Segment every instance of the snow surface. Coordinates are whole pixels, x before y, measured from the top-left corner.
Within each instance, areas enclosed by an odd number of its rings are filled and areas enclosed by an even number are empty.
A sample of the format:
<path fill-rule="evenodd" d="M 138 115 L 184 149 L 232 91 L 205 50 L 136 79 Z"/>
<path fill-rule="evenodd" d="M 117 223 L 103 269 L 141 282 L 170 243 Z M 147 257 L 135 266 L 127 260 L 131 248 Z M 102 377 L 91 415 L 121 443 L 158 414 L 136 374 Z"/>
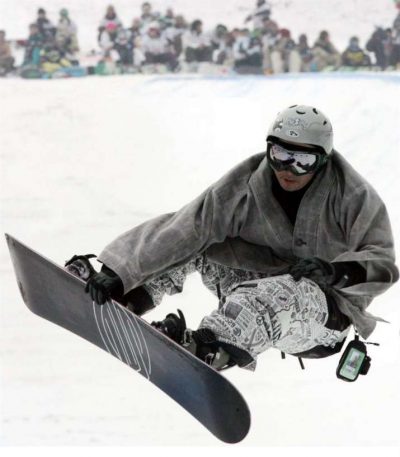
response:
<path fill-rule="evenodd" d="M 314 104 L 327 113 L 334 124 L 336 148 L 376 187 L 388 208 L 399 247 L 400 219 L 398 169 L 400 107 L 399 103 L 400 75 L 353 76 L 339 75 L 298 76 L 217 78 L 129 76 L 46 81 L 0 80 L 1 120 L 1 205 L 2 229 L 61 264 L 75 253 L 97 253 L 117 235 L 155 215 L 180 208 L 239 161 L 263 149 L 268 124 L 280 109 L 294 103 Z M 28 312 L 20 297 L 5 242 L 0 244 L 1 292 L 1 444 L 8 445 L 161 445 L 219 446 L 219 442 L 175 403 L 119 361 L 64 330 Z M 306 371 L 301 371 L 295 357 L 282 361 L 277 350 L 261 355 L 255 374 L 235 368 L 225 374 L 245 396 L 252 412 L 252 429 L 242 445 L 281 446 L 398 446 L 399 374 L 399 338 L 398 285 L 373 302 L 369 310 L 392 323 L 379 325 L 371 340 L 381 342 L 381 348 L 369 347 L 373 360 L 370 374 L 353 384 L 341 382 L 334 377 L 338 357 L 306 362 Z M 162 306 L 148 315 L 149 320 L 161 318 L 180 307 L 192 328 L 217 305 L 196 275 L 190 277 L 182 294 L 168 298 Z"/>

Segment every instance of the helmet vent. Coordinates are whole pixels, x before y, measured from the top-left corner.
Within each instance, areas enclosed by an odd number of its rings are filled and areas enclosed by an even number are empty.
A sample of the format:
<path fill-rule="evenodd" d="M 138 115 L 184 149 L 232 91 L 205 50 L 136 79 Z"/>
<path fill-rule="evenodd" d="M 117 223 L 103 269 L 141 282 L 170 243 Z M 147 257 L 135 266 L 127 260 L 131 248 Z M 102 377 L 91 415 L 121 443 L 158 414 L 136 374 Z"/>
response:
<path fill-rule="evenodd" d="M 326 125 L 327 123 L 326 119 L 323 123 L 323 125 Z"/>
<path fill-rule="evenodd" d="M 301 115 L 306 114 L 305 111 L 302 111 L 296 110 L 296 113 Z"/>
<path fill-rule="evenodd" d="M 294 108 L 298 105 L 293 105 L 288 108 Z"/>
<path fill-rule="evenodd" d="M 319 114 L 317 110 L 314 108 L 313 107 L 313 112 L 318 115 Z"/>

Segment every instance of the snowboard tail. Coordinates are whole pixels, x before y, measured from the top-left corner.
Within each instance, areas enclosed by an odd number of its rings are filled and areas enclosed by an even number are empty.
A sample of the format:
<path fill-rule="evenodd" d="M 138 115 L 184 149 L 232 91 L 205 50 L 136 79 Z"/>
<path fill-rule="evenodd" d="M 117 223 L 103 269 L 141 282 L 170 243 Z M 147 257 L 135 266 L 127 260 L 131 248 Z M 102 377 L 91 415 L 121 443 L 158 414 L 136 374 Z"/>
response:
<path fill-rule="evenodd" d="M 85 283 L 62 268 L 29 248 L 11 236 L 6 234 L 7 241 L 21 294 L 26 306 L 35 314 L 72 332 L 113 355 L 136 371 L 162 390 L 185 409 L 219 439 L 228 443 L 240 442 L 247 434 L 250 427 L 250 413 L 246 402 L 234 386 L 223 376 L 148 324 L 144 319 L 136 315 L 112 299 L 102 306 L 96 305 L 84 291 Z"/>

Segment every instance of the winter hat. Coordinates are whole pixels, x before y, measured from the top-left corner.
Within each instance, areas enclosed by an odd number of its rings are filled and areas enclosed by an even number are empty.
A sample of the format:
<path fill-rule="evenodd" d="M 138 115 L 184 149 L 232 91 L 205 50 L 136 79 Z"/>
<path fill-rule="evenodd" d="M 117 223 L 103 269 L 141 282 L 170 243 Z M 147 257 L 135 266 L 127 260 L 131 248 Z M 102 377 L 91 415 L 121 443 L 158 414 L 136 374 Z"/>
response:
<path fill-rule="evenodd" d="M 60 16 L 64 17 L 68 17 L 69 15 L 69 13 L 67 9 L 66 8 L 62 8 L 60 11 Z"/>

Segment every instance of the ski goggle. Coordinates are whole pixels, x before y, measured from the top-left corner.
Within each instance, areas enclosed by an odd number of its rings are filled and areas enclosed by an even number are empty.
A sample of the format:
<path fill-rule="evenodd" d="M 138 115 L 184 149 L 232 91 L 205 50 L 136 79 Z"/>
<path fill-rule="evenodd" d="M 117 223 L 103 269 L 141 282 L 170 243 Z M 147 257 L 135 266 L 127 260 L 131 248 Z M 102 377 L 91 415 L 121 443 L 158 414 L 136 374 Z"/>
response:
<path fill-rule="evenodd" d="M 270 165 L 274 170 L 279 171 L 287 170 L 296 175 L 304 175 L 317 170 L 324 162 L 324 157 L 318 150 L 318 152 L 312 149 L 299 150 L 298 148 L 295 150 L 288 149 L 280 144 L 268 142 L 267 151 L 268 158 Z"/>

